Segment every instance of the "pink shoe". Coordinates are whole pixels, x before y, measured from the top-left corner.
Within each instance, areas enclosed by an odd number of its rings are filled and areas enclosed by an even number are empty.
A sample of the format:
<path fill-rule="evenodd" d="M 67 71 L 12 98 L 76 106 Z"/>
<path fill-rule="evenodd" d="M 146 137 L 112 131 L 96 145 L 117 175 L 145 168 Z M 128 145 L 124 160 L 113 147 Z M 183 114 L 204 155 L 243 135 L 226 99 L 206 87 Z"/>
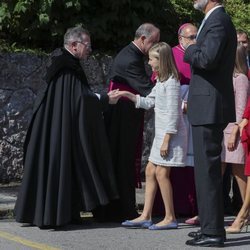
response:
<path fill-rule="evenodd" d="M 199 217 L 197 215 L 196 217 L 190 218 L 185 221 L 186 224 L 193 225 L 200 225 Z"/>

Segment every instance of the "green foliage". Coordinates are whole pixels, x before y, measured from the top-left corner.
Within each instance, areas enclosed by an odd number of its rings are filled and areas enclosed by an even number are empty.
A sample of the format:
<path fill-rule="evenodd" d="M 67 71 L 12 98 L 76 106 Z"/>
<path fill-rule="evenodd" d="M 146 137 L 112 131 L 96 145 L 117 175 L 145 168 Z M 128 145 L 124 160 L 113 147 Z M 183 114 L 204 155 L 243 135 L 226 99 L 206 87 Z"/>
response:
<path fill-rule="evenodd" d="M 92 39 L 94 48 L 103 49 L 118 49 L 130 41 L 133 37 L 135 29 L 143 22 L 152 22 L 161 28 L 163 40 L 173 40 L 175 35 L 174 31 L 176 23 L 175 11 L 169 1 L 163 0 L 139 0 L 135 1 L 129 0 L 121 0 L 117 1 L 111 0 L 24 0 L 4 0 L 0 5 L 0 29 L 1 35 L 7 39 L 10 43 L 15 43 L 30 47 L 38 47 L 49 50 L 62 44 L 63 35 L 68 27 L 77 25 L 81 25 L 89 30 L 93 34 Z"/>
<path fill-rule="evenodd" d="M 2 0 L 0 3 L 0 37 L 9 43 L 9 49 L 14 47 L 39 48 L 49 51 L 58 46 L 62 46 L 63 35 L 68 27 L 80 25 L 88 29 L 92 35 L 92 41 L 94 49 L 103 50 L 110 50 L 114 51 L 119 49 L 133 39 L 135 30 L 142 22 L 151 22 L 156 24 L 161 30 L 161 40 L 168 42 L 172 45 L 177 42 L 177 34 L 178 26 L 185 22 L 192 22 L 198 24 L 203 16 L 201 12 L 194 10 L 192 1 L 182 0 L 104 0 Z M 249 31 L 249 0 L 225 0 L 227 10 L 232 16 L 234 22 L 237 28 L 241 28 Z"/>
<path fill-rule="evenodd" d="M 250 5 L 249 0 L 224 0 L 224 5 L 226 10 L 231 17 L 236 28 L 237 29 L 241 29 L 249 33 L 250 35 Z M 192 1 L 182 0 L 170 0 L 174 7 L 176 11 L 179 18 L 180 22 L 184 22 L 185 20 L 189 20 L 193 22 L 194 23 L 198 24 L 202 17 L 203 16 L 200 11 L 195 10 L 193 7 L 193 3 Z"/>
<path fill-rule="evenodd" d="M 249 0 L 226 0 L 225 2 L 225 6 L 227 11 L 230 15 L 231 16 L 235 26 L 236 26 L 236 29 L 240 29 L 246 31 L 250 36 L 250 5 Z"/>
<path fill-rule="evenodd" d="M 203 14 L 199 11 L 195 10 L 193 7 L 193 1 L 181 0 L 170 0 L 177 14 L 179 24 L 190 22 L 195 24 L 198 25 L 198 24 L 203 17 Z"/>

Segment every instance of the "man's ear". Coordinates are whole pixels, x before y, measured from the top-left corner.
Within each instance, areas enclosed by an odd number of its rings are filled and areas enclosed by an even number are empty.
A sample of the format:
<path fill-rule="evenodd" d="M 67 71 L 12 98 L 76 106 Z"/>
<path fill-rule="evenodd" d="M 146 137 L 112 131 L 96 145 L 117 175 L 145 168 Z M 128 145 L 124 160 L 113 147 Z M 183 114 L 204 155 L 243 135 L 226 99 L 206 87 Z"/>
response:
<path fill-rule="evenodd" d="M 142 43 L 144 44 L 144 42 L 146 38 L 146 36 L 142 35 L 141 38 Z"/>

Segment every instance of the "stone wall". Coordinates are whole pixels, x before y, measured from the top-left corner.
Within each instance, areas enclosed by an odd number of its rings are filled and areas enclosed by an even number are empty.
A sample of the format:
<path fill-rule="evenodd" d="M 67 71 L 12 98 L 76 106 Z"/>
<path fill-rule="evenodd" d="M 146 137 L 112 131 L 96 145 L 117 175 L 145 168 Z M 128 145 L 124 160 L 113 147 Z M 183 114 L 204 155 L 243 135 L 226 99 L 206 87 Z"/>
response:
<path fill-rule="evenodd" d="M 23 154 L 22 148 L 28 126 L 31 116 L 34 101 L 39 91 L 43 86 L 42 76 L 46 59 L 46 56 L 39 56 L 22 53 L 0 53 L 0 140 L 0 183 L 7 183 L 13 181 L 21 181 L 23 170 L 22 160 Z M 83 62 L 83 67 L 93 91 L 101 93 L 107 91 L 107 76 L 113 61 L 112 57 L 108 56 L 93 56 Z M 142 166 L 144 168 L 146 164 L 152 139 L 153 129 L 152 112 L 146 112 L 144 139 L 144 144 Z"/>

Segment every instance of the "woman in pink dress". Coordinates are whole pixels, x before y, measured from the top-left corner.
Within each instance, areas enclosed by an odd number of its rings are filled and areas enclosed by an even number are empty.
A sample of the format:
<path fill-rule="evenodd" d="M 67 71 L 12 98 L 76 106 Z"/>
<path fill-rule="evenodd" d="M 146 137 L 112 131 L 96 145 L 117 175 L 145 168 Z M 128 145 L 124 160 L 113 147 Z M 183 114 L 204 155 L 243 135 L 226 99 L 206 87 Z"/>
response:
<path fill-rule="evenodd" d="M 222 174 L 224 174 L 227 163 L 231 163 L 232 170 L 232 174 L 235 178 L 237 182 L 240 192 L 242 200 L 243 201 L 245 196 L 246 186 L 246 178 L 244 175 L 244 171 L 245 155 L 243 147 L 240 141 L 239 132 L 239 128 L 238 124 L 241 122 L 244 111 L 247 101 L 248 97 L 249 85 L 247 74 L 248 69 L 245 58 L 245 49 L 240 43 L 237 47 L 236 55 L 235 70 L 234 68 L 233 82 L 235 97 L 236 123 L 229 123 L 227 127 L 225 128 L 223 141 L 221 158 L 222 164 Z"/>

